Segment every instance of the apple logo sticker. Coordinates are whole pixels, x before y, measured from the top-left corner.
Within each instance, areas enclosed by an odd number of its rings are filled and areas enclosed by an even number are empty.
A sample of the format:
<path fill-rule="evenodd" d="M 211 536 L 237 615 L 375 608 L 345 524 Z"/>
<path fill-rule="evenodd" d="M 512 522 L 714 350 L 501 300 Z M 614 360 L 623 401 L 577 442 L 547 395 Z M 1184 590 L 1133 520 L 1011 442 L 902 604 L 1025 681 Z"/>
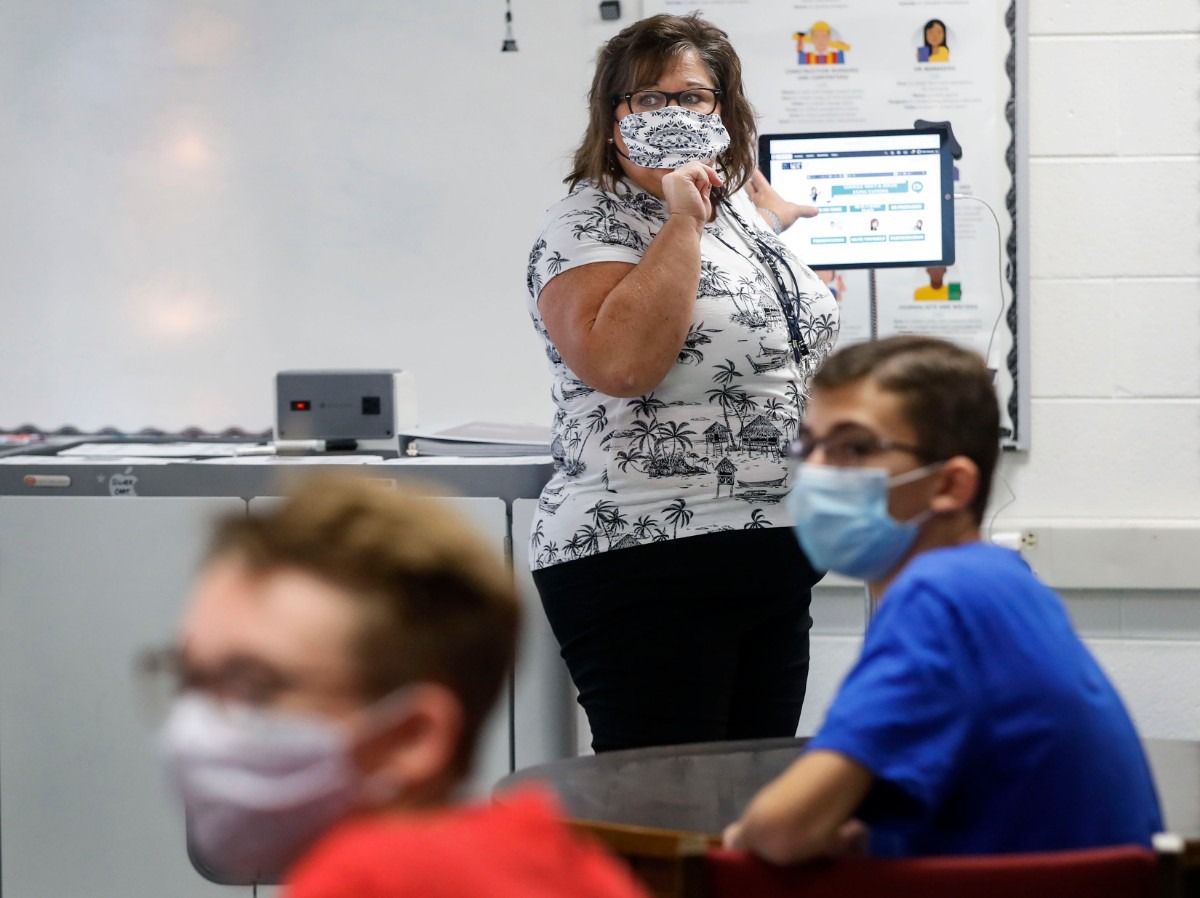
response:
<path fill-rule="evenodd" d="M 116 497 L 137 496 L 136 488 L 137 476 L 133 475 L 131 467 L 127 467 L 124 473 L 119 473 L 112 475 L 109 479 L 109 491 L 110 495 Z"/>

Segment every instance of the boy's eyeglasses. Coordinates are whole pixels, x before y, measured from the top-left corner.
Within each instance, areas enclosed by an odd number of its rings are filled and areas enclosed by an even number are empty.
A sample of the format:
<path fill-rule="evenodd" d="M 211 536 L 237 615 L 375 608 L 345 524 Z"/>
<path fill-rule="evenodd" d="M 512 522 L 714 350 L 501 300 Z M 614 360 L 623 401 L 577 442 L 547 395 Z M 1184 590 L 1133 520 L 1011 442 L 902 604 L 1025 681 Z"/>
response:
<path fill-rule="evenodd" d="M 826 463 L 833 466 L 855 466 L 880 453 L 893 450 L 911 453 L 919 458 L 933 460 L 932 454 L 916 445 L 884 438 L 863 427 L 837 427 L 827 436 L 819 438 L 803 427 L 787 447 L 787 458 L 806 462 L 819 447 L 823 449 Z"/>

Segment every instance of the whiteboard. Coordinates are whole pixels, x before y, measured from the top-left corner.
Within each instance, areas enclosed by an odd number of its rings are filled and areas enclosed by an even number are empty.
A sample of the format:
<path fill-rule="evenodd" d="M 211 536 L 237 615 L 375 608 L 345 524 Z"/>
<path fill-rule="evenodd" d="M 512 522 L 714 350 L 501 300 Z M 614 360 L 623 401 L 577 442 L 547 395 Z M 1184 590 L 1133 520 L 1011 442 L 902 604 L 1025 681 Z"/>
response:
<path fill-rule="evenodd" d="M 545 358 L 527 317 L 524 276 L 527 255 L 543 211 L 563 193 L 561 178 L 585 124 L 585 99 L 597 46 L 638 14 L 639 3 L 627 3 L 620 22 L 601 23 L 597 4 L 536 0 L 513 2 L 515 53 L 502 53 L 505 5 L 497 0 L 8 0 L 0 6 L 0 371 L 0 429 L 43 428 L 269 429 L 274 373 L 281 369 L 402 367 L 416 376 L 422 423 L 436 426 L 470 419 L 543 422 L 552 414 Z"/>

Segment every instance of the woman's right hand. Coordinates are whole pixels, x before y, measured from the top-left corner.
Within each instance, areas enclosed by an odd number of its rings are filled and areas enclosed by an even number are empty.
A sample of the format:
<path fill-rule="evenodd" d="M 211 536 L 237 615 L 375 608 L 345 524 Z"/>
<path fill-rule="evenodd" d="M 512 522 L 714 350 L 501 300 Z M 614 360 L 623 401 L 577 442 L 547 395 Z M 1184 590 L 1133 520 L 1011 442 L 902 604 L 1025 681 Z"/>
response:
<path fill-rule="evenodd" d="M 695 219 L 701 229 L 712 219 L 712 188 L 722 186 L 723 182 L 716 170 L 711 166 L 699 161 L 692 161 L 664 176 L 661 183 L 664 197 L 670 215 L 686 215 Z"/>

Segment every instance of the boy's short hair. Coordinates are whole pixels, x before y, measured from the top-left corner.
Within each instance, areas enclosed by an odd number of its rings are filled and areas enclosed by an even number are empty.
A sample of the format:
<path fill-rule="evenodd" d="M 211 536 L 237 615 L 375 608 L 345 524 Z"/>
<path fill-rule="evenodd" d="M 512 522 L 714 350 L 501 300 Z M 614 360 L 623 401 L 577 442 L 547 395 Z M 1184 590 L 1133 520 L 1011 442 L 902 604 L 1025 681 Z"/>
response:
<path fill-rule="evenodd" d="M 455 763 L 457 773 L 467 773 L 478 733 L 513 663 L 520 608 L 510 572 L 498 553 L 442 501 L 382 487 L 358 477 L 321 475 L 305 481 L 287 502 L 249 516 L 231 516 L 217 523 L 209 559 L 232 557 L 247 564 L 252 572 L 266 574 L 279 569 L 301 570 L 342 589 L 360 610 L 359 650 L 355 658 L 365 699 L 375 700 L 408 683 L 436 682 L 450 689 L 462 703 L 464 732 Z"/>
<path fill-rule="evenodd" d="M 869 378 L 878 388 L 898 396 L 904 416 L 916 433 L 917 444 L 924 449 L 930 460 L 944 460 L 959 455 L 970 458 L 979 469 L 980 482 L 970 508 L 977 524 L 983 521 L 999 450 L 1000 427 L 999 408 L 990 373 L 980 355 L 940 339 L 920 336 L 896 336 L 858 344 L 832 354 L 816 373 L 811 383 L 814 390 L 839 388 Z"/>

